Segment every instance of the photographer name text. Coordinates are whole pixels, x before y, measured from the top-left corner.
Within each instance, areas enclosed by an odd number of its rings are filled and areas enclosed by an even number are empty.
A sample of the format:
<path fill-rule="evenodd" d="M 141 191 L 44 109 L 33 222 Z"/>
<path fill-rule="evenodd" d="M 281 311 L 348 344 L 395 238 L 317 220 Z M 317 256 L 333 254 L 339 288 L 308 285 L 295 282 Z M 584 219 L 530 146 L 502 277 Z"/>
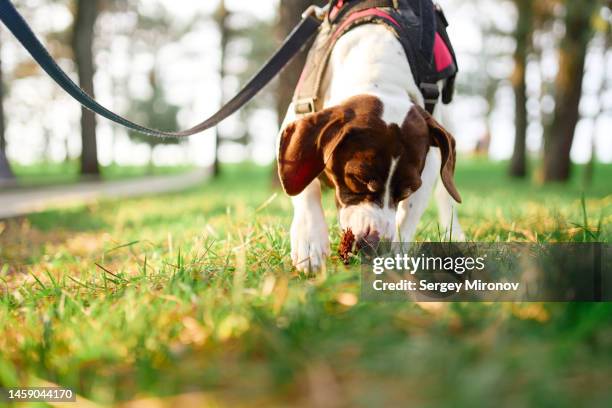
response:
<path fill-rule="evenodd" d="M 516 282 L 486 282 L 478 280 L 459 282 L 431 282 L 424 279 L 417 282 L 408 280 L 402 280 L 395 282 L 387 282 L 381 279 L 373 281 L 372 286 L 374 290 L 379 292 L 384 291 L 401 291 L 416 292 L 421 291 L 445 293 L 452 292 L 460 293 L 462 291 L 476 291 L 480 292 L 495 291 L 518 291 L 520 287 L 520 283 Z"/>

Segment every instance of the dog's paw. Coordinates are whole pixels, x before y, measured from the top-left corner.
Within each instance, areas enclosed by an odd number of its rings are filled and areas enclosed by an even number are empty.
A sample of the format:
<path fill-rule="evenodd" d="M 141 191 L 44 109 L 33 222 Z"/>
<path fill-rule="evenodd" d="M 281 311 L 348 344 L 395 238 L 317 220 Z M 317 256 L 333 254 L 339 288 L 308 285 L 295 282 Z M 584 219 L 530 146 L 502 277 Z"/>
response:
<path fill-rule="evenodd" d="M 298 270 L 305 273 L 319 271 L 323 266 L 327 257 L 330 255 L 330 248 L 328 228 L 323 217 L 315 217 L 308 215 L 302 215 L 294 218 L 291 228 L 291 255 L 293 266 Z"/>

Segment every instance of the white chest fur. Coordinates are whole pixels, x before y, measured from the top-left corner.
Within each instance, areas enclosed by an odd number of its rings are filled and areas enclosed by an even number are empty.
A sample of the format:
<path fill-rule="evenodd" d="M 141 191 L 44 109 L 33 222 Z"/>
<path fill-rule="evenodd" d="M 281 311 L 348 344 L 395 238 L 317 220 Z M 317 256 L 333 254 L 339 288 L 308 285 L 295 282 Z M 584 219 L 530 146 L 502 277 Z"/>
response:
<path fill-rule="evenodd" d="M 416 84 L 404 51 L 401 44 L 390 30 L 381 25 L 367 24 L 355 28 L 340 38 L 336 44 L 330 58 L 328 69 L 322 83 L 322 93 L 325 107 L 334 106 L 355 95 L 368 94 L 378 97 L 384 103 L 384 112 L 383 119 L 388 123 L 401 123 L 414 102 L 423 105 L 423 99 Z"/>

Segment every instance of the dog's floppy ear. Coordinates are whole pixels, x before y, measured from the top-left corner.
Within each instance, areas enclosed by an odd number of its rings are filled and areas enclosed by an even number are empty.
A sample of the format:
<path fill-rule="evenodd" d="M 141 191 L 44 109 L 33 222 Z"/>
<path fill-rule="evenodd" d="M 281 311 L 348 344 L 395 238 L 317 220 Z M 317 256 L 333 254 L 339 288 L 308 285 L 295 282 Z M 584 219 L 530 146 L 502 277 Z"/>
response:
<path fill-rule="evenodd" d="M 442 161 L 441 168 L 441 178 L 444 185 L 449 193 L 457 203 L 461 203 L 462 199 L 455 185 L 454 180 L 456 157 L 456 145 L 455 140 L 451 134 L 445 129 L 424 109 L 417 107 L 420 113 L 425 120 L 429 129 L 430 141 L 431 146 L 438 147 L 441 152 Z"/>
<path fill-rule="evenodd" d="M 305 117 L 288 125 L 282 133 L 280 139 L 278 159 L 278 171 L 283 188 L 288 195 L 294 196 L 300 193 L 317 177 L 324 171 L 325 165 L 347 133 L 345 126 L 348 122 L 351 112 L 339 107 L 334 107 Z"/>
<path fill-rule="evenodd" d="M 454 182 L 455 158 L 455 140 L 429 113 L 416 104 L 409 111 L 401 128 L 400 135 L 406 149 L 406 156 L 409 162 L 416 166 L 419 177 L 425 165 L 425 159 L 429 150 L 430 146 L 438 147 L 441 152 L 441 168 L 440 172 L 442 181 L 447 190 L 454 200 L 460 203 L 461 199 Z"/>

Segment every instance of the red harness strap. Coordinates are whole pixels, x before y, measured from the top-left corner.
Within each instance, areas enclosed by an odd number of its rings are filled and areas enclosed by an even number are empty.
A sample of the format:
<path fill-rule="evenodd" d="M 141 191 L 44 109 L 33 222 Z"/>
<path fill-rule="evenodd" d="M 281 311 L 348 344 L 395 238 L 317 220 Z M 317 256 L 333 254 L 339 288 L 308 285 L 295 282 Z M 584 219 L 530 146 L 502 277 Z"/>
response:
<path fill-rule="evenodd" d="M 345 30 L 349 27 L 356 21 L 364 18 L 371 17 L 376 17 L 381 18 L 386 20 L 400 29 L 400 24 L 389 14 L 384 11 L 377 8 L 372 8 L 353 13 L 350 15 L 348 19 L 345 20 L 335 32 L 333 36 L 333 41 L 337 40 L 340 35 L 344 34 Z"/>

